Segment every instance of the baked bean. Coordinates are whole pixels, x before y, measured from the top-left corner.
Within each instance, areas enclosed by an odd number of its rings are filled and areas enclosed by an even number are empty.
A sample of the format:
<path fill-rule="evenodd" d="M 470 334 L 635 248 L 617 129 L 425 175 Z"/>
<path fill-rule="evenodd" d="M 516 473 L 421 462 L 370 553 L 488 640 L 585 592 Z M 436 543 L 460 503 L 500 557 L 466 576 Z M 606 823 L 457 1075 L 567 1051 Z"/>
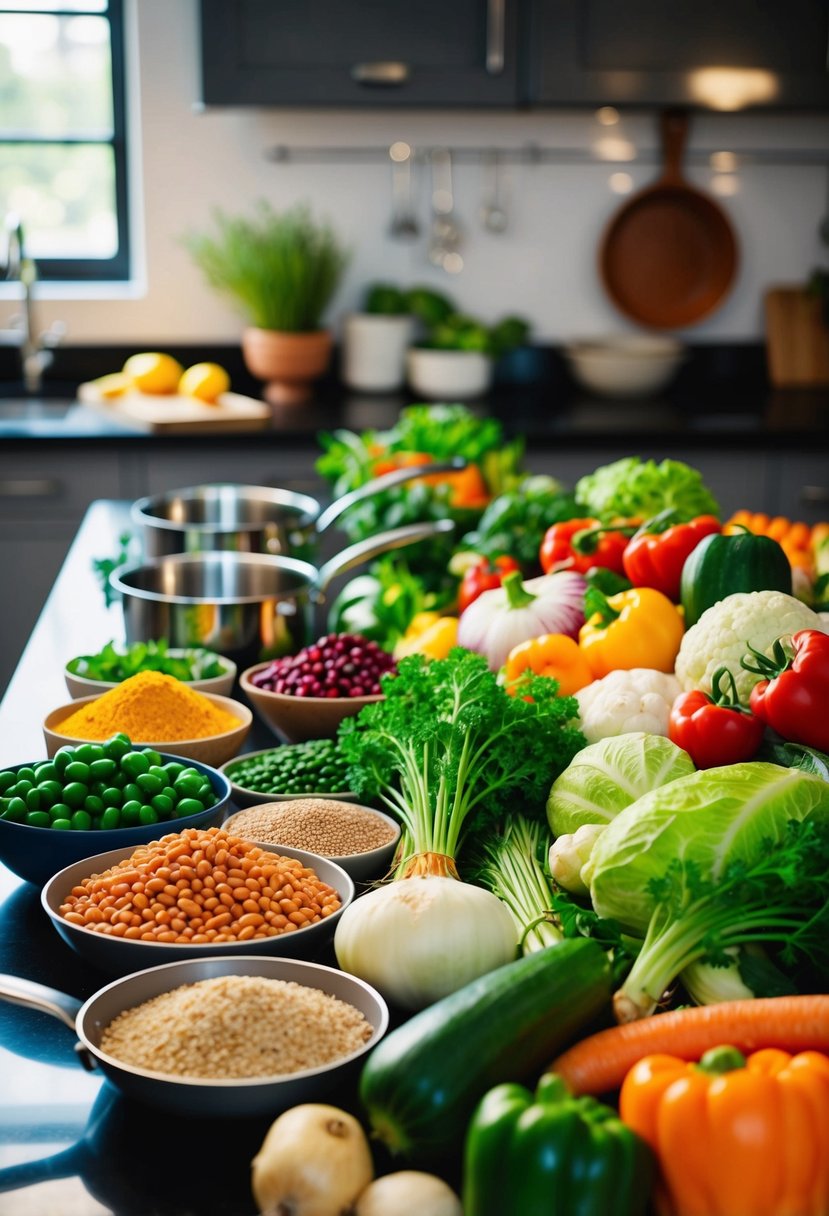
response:
<path fill-rule="evenodd" d="M 340 908 L 339 894 L 298 861 L 271 853 L 216 828 L 173 833 L 136 850 L 129 858 L 73 887 L 59 913 L 72 924 L 132 940 L 202 944 L 249 941 L 295 931 L 320 920 Z"/>

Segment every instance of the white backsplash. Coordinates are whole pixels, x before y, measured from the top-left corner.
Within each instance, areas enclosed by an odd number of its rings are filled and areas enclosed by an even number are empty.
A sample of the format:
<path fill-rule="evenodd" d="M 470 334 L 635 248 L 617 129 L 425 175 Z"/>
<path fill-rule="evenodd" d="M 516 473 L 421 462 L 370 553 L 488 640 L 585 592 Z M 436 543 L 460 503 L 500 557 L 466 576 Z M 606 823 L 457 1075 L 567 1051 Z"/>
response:
<path fill-rule="evenodd" d="M 635 191 L 656 180 L 660 170 L 652 156 L 659 140 L 655 113 L 623 113 L 616 128 L 602 128 L 589 111 L 473 112 L 215 109 L 198 112 L 197 11 L 196 0 L 140 0 L 128 11 L 130 98 L 134 161 L 133 190 L 139 271 L 134 291 L 121 299 L 97 299 L 64 289 L 56 299 L 42 287 L 38 304 L 38 325 L 60 319 L 67 324 L 66 342 L 153 345 L 237 341 L 245 320 L 206 286 L 180 243 L 183 232 L 208 227 L 214 206 L 238 213 L 265 196 L 277 209 L 305 199 L 319 218 L 327 218 L 353 253 L 347 275 L 327 318 L 336 329 L 371 280 L 427 284 L 452 294 L 462 309 L 490 320 L 514 311 L 530 319 L 536 340 L 548 341 L 631 330 L 604 294 L 597 270 L 597 251 L 604 228 L 626 199 L 608 186 L 611 173 L 628 172 Z M 454 165 L 456 215 L 464 226 L 463 271 L 452 277 L 428 264 L 425 235 L 414 246 L 390 240 L 391 174 L 389 163 L 270 163 L 264 153 L 272 145 L 385 147 L 400 139 L 420 150 L 434 146 L 519 148 L 531 142 L 545 148 L 585 149 L 612 130 L 651 158 L 626 164 L 514 164 L 504 170 L 510 225 L 502 235 L 483 231 L 478 215 L 485 177 L 480 163 Z M 829 252 L 818 243 L 817 227 L 827 208 L 827 167 L 819 165 L 753 164 L 737 171 L 732 194 L 716 196 L 739 237 L 740 265 L 732 291 L 719 311 L 681 336 L 700 342 L 752 341 L 763 335 L 762 298 L 769 285 L 804 282 L 813 266 L 829 263 Z M 829 116 L 809 114 L 696 115 L 692 118 L 690 148 L 707 151 L 741 149 L 829 152 Z M 686 177 L 697 187 L 711 192 L 714 176 L 705 163 L 686 166 Z M 421 168 L 416 177 L 424 231 L 428 220 L 429 181 Z M 0 324 L 11 305 L 0 298 Z"/>

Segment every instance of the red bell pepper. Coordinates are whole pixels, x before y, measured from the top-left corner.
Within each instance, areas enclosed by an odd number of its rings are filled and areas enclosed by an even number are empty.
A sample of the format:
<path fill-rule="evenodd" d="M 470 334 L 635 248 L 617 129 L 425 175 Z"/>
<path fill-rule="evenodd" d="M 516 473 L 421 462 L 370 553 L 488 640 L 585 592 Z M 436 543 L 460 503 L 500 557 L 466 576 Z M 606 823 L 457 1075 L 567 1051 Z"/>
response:
<path fill-rule="evenodd" d="M 622 575 L 624 571 L 622 558 L 634 525 L 604 527 L 599 520 L 592 519 L 571 519 L 551 526 L 547 530 L 542 541 L 539 558 L 543 571 L 548 574 L 555 569 L 567 569 L 582 573 L 596 567 L 603 567 Z"/>
<path fill-rule="evenodd" d="M 668 738 L 688 753 L 698 769 L 705 769 L 750 760 L 758 752 L 764 733 L 764 722 L 739 702 L 733 674 L 724 666 L 715 672 L 712 681 L 712 692 L 710 696 L 699 689 L 680 694 L 675 700 L 669 713 Z"/>
<path fill-rule="evenodd" d="M 519 564 L 511 557 L 506 554 L 492 558 L 482 556 L 465 571 L 458 592 L 458 615 L 485 591 L 500 587 L 505 576 L 512 572 L 520 570 Z"/>
<path fill-rule="evenodd" d="M 825 752 L 829 749 L 829 635 L 817 630 L 800 630 L 789 639 L 779 639 L 774 643 L 771 658 L 749 646 L 754 663 L 746 657 L 742 661 L 743 667 L 764 677 L 751 691 L 750 705 L 753 712 L 785 740 L 800 743 Z"/>
<path fill-rule="evenodd" d="M 663 513 L 648 521 L 634 534 L 624 552 L 623 561 L 625 573 L 634 585 L 656 588 L 675 602 L 679 601 L 682 568 L 687 558 L 705 536 L 722 531 L 720 522 L 714 515 L 703 515 L 687 522 L 670 523 L 670 519 L 676 514 L 672 511 Z"/>

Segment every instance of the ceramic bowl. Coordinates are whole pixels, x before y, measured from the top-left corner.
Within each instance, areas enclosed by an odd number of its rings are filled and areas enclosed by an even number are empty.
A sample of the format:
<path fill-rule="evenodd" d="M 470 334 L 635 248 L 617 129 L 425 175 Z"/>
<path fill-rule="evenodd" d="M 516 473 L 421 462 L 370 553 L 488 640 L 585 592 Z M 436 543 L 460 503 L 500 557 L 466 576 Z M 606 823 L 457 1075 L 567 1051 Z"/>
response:
<path fill-rule="evenodd" d="M 356 801 L 357 795 L 352 791 L 331 792 L 303 791 L 295 791 L 287 793 L 278 793 L 253 789 L 237 782 L 234 777 L 234 770 L 239 763 L 272 753 L 276 748 L 268 748 L 253 752 L 247 752 L 242 756 L 237 757 L 221 766 L 220 770 L 230 783 L 232 801 L 238 808 L 270 802 L 294 800 L 300 797 L 330 798 L 342 801 Z"/>
<path fill-rule="evenodd" d="M 444 350 L 412 347 L 407 353 L 407 377 L 410 388 L 418 395 L 431 399 L 451 401 L 458 399 L 464 400 L 482 395 L 490 388 L 493 376 L 493 360 L 488 356 L 476 351 Z"/>
<path fill-rule="evenodd" d="M 354 881 L 365 882 L 381 878 L 389 872 L 401 834 L 401 827 L 399 823 L 386 814 L 374 808 L 358 804 L 359 809 L 385 823 L 395 831 L 389 842 L 372 850 L 344 855 L 322 854 L 346 871 Z M 264 842 L 234 827 L 242 812 L 238 812 L 229 816 L 222 825 L 224 829 L 256 844 L 263 849 L 278 850 L 283 846 L 269 842 Z M 280 801 L 279 806 L 284 805 L 286 801 L 304 801 L 314 796 L 307 795 L 300 798 Z M 267 807 L 266 803 L 260 805 L 260 811 Z"/>
<path fill-rule="evenodd" d="M 191 760 L 192 767 L 205 774 L 210 781 L 217 799 L 214 806 L 193 815 L 149 825 L 142 824 L 108 830 L 75 830 L 65 831 L 36 827 L 0 819 L 0 861 L 21 878 L 40 886 L 58 872 L 75 863 L 87 864 L 84 860 L 102 852 L 116 849 L 123 854 L 166 833 L 194 827 L 203 828 L 218 826 L 226 815 L 231 793 L 230 781 L 213 767 Z M 38 765 L 42 760 L 13 766 L 13 770 Z M 162 761 L 178 760 L 178 756 L 162 753 Z"/>
<path fill-rule="evenodd" d="M 341 902 L 340 908 L 325 919 L 292 932 L 265 938 L 233 942 L 192 945 L 143 941 L 116 937 L 73 924 L 60 916 L 59 909 L 72 888 L 91 875 L 104 872 L 132 855 L 134 848 L 119 848 L 92 856 L 68 866 L 52 877 L 42 889 L 41 902 L 55 929 L 65 942 L 88 962 L 106 972 L 121 975 L 173 961 L 219 956 L 223 957 L 246 956 L 314 958 L 332 939 L 337 922 L 355 894 L 353 881 L 341 867 L 326 859 L 306 851 L 284 846 L 269 846 L 269 851 L 300 860 L 302 864 L 313 869 L 319 878 L 337 891 Z"/>
<path fill-rule="evenodd" d="M 175 757 L 198 761 L 217 768 L 238 753 L 251 727 L 252 713 L 248 706 L 230 698 L 209 693 L 203 693 L 214 706 L 232 714 L 239 720 L 239 726 L 223 733 L 193 740 L 132 740 L 133 744 L 146 746 Z M 61 706 L 49 712 L 42 725 L 48 756 L 52 757 L 59 748 L 66 745 L 76 746 L 89 741 L 61 733 L 60 723 L 85 705 L 94 703 L 98 696 L 82 697 Z"/>
<path fill-rule="evenodd" d="M 269 667 L 271 662 L 263 662 L 248 668 L 239 676 L 240 687 L 265 722 L 280 736 L 288 742 L 299 742 L 315 739 L 335 737 L 341 722 L 346 718 L 358 714 L 361 709 L 384 699 L 382 694 L 360 697 L 317 698 L 296 696 L 268 691 L 253 684 L 252 677 L 259 671 Z"/>
<path fill-rule="evenodd" d="M 673 378 L 685 357 L 685 349 L 681 343 L 667 336 L 635 336 L 580 341 L 567 344 L 562 350 L 569 368 L 575 380 L 585 388 L 602 396 L 626 398 L 653 394 L 664 388 Z"/>
<path fill-rule="evenodd" d="M 191 689 L 202 692 L 208 692 L 222 696 L 230 696 L 237 673 L 237 666 L 232 660 L 218 654 L 214 656 L 224 669 L 223 673 L 214 677 L 183 682 Z M 119 682 L 98 680 L 70 672 L 68 665 L 64 669 L 64 678 L 70 696 L 76 699 L 97 695 L 117 686 Z M 175 648 L 166 652 L 172 657 L 177 657 L 188 653 L 184 648 Z"/>

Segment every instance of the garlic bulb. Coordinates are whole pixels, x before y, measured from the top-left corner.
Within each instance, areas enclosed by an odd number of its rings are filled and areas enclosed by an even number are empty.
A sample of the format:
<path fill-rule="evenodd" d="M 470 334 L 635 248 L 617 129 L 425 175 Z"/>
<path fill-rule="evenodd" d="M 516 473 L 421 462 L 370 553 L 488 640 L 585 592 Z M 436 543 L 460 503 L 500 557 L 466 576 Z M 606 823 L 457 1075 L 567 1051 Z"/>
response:
<path fill-rule="evenodd" d="M 447 877 L 427 876 L 399 879 L 372 891 L 351 903 L 339 920 L 333 941 L 339 967 L 372 984 L 386 999 L 406 1009 L 421 1009 L 478 977 L 515 959 L 518 933 L 509 909 L 491 892 Z"/>

